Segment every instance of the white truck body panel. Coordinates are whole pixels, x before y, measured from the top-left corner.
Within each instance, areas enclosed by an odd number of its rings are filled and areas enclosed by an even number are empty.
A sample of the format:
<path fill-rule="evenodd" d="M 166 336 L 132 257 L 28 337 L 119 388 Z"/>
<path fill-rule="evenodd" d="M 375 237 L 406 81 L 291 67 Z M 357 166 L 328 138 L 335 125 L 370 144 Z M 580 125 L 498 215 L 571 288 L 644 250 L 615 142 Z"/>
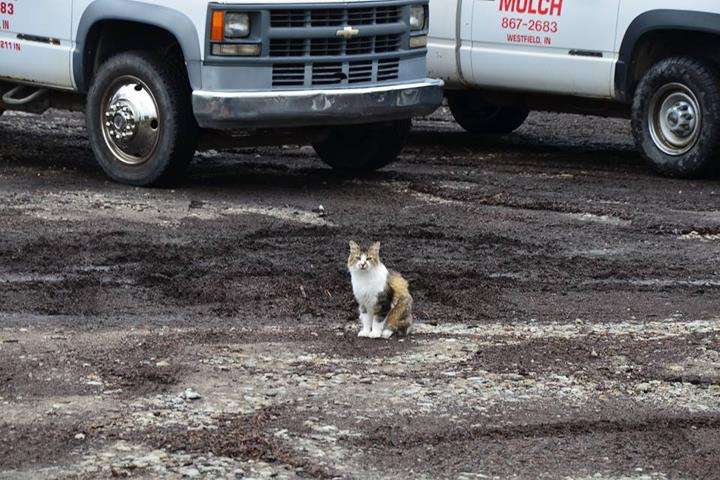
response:
<path fill-rule="evenodd" d="M 33 0 L 33 3 L 11 0 L 1 0 L 0 5 L 0 62 L 4 76 L 23 80 L 30 79 L 37 83 L 68 88 L 73 85 L 70 67 L 70 58 L 73 45 L 71 39 L 71 0 Z M 17 35 L 31 35 L 50 38 L 59 43 L 44 43 L 19 39 Z"/>
<path fill-rule="evenodd" d="M 614 66 L 617 59 L 616 30 L 620 0 L 465 0 L 435 1 L 431 2 L 432 15 L 429 60 L 430 74 L 442 78 L 450 88 L 462 86 L 485 87 L 540 92 L 571 94 L 592 97 L 612 97 Z M 571 50 L 600 52 L 603 56 L 568 55 Z"/>
<path fill-rule="evenodd" d="M 430 74 L 442 78 L 449 88 L 472 88 L 547 93 L 606 99 L 616 98 L 615 72 L 622 44 L 629 27 L 638 17 L 647 12 L 661 10 L 681 10 L 687 12 L 720 13 L 720 3 L 716 0 L 695 0 L 681 3 L 670 0 L 431 0 L 432 17 L 428 61 Z"/>
<path fill-rule="evenodd" d="M 547 10 L 548 14 L 519 13 L 521 1 L 508 1 L 513 7 L 503 10 L 504 0 L 475 0 L 472 16 L 472 46 L 473 66 L 472 77 L 475 84 L 481 86 L 503 85 L 507 88 L 588 96 L 607 97 L 612 95 L 611 85 L 612 67 L 616 57 L 613 50 L 619 0 L 567 0 L 555 4 L 556 8 Z M 604 53 L 602 58 L 573 55 L 567 54 L 571 50 L 590 50 Z M 537 7 L 553 4 L 548 0 L 535 0 Z"/>

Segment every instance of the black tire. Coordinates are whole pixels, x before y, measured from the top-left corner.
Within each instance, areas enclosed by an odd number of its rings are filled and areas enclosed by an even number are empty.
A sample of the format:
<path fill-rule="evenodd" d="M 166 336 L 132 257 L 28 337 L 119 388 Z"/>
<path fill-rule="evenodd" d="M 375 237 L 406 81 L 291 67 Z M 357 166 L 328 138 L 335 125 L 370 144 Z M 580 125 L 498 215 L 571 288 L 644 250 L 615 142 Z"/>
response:
<path fill-rule="evenodd" d="M 453 116 L 459 125 L 468 132 L 475 134 L 502 135 L 511 133 L 523 125 L 529 114 L 529 109 L 522 107 L 498 106 L 487 102 L 477 92 L 449 92 L 447 96 L 448 105 Z"/>
<path fill-rule="evenodd" d="M 409 136 L 413 123 L 409 120 L 363 125 L 333 127 L 325 139 L 312 145 L 323 161 L 337 171 L 344 174 L 361 174 L 379 169 L 395 161 L 402 150 Z"/>
<path fill-rule="evenodd" d="M 91 146 L 101 167 L 114 181 L 137 186 L 147 186 L 169 184 L 179 179 L 192 159 L 197 145 L 199 129 L 194 118 L 191 103 L 191 93 L 186 76 L 175 63 L 151 52 L 131 51 L 113 56 L 100 66 L 94 78 L 87 97 L 86 120 Z M 108 96 L 126 80 L 134 82 L 138 79 L 143 85 L 137 83 L 135 89 L 139 92 L 147 89 L 154 102 L 159 121 L 154 122 L 152 131 L 145 129 L 155 139 L 144 143 L 154 145 L 135 164 L 127 163 L 135 159 L 122 158 L 124 153 L 115 153 L 121 150 L 104 125 L 106 119 L 103 112 L 108 108 Z M 138 139 L 137 134 L 130 141 Z"/>
<path fill-rule="evenodd" d="M 652 66 L 642 79 L 635 93 L 632 111 L 632 128 L 636 143 L 653 169 L 663 175 L 679 178 L 696 178 L 717 172 L 718 148 L 720 144 L 720 85 L 717 68 L 701 60 L 685 57 L 674 57 L 663 60 Z M 686 109 L 684 105 L 692 106 L 696 101 L 695 116 L 685 116 L 695 111 Z M 676 136 L 671 127 L 680 128 L 681 136 Z M 686 123 L 678 127 L 676 119 Z M 684 104 L 674 100 L 688 99 Z M 665 105 L 677 107 L 665 110 Z M 689 122 L 687 118 L 695 118 L 694 122 Z M 687 134 L 688 128 L 693 133 Z M 660 121 L 664 116 L 665 122 Z"/>

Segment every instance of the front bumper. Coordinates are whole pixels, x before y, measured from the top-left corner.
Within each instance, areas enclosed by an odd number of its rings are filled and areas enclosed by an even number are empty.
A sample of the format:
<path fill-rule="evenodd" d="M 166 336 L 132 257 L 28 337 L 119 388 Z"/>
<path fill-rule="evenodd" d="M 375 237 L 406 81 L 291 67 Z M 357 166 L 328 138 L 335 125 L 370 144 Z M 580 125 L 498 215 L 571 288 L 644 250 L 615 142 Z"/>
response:
<path fill-rule="evenodd" d="M 193 110 L 199 125 L 204 128 L 217 129 L 286 127 L 348 125 L 406 119 L 431 113 L 439 107 L 443 98 L 443 84 L 441 80 L 427 79 L 421 82 L 396 85 L 338 89 L 321 89 L 289 91 L 237 92 L 219 92 L 193 91 Z"/>

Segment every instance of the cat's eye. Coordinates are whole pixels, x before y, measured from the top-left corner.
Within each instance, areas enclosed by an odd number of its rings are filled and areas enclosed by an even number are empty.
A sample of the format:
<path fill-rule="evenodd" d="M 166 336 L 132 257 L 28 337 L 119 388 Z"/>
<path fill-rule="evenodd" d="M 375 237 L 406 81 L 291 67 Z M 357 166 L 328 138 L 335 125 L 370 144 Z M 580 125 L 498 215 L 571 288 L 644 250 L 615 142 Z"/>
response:
<path fill-rule="evenodd" d="M 373 261 L 373 257 L 367 257 L 367 261 Z"/>

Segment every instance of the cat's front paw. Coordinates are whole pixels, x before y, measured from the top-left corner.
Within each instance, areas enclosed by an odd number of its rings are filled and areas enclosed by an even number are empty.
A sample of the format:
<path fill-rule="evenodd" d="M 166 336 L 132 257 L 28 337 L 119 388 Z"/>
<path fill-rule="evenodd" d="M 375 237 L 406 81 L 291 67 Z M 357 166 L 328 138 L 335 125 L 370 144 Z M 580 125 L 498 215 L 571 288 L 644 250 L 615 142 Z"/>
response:
<path fill-rule="evenodd" d="M 367 336 L 370 338 L 376 339 L 382 337 L 382 331 L 374 330 L 370 332 L 371 333 Z"/>
<path fill-rule="evenodd" d="M 392 337 L 395 332 L 392 330 L 387 328 L 383 330 L 381 336 L 384 339 L 388 339 Z"/>
<path fill-rule="evenodd" d="M 372 331 L 363 329 L 359 331 L 358 336 L 359 337 L 363 338 L 367 338 L 370 337 Z"/>

